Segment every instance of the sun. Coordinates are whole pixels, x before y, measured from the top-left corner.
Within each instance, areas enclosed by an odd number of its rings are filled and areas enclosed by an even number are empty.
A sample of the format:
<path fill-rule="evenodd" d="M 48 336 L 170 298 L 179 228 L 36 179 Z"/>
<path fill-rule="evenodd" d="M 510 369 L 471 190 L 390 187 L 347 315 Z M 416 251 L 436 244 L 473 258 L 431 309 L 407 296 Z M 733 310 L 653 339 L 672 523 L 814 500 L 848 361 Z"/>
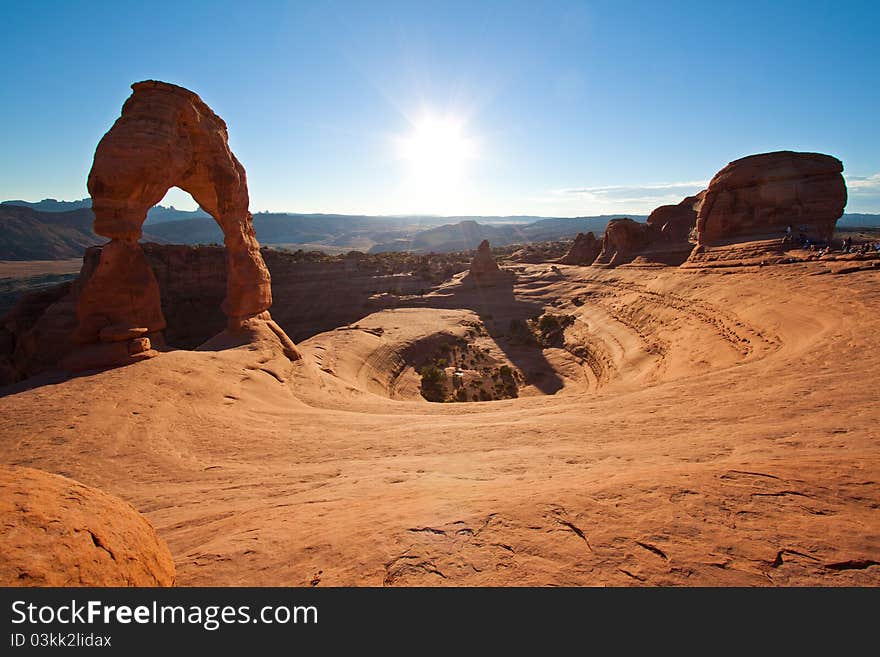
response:
<path fill-rule="evenodd" d="M 408 171 L 414 183 L 420 187 L 433 189 L 437 191 L 448 190 L 461 180 L 466 170 L 468 162 L 477 156 L 475 141 L 464 133 L 464 122 L 450 117 L 426 117 L 414 124 L 411 134 L 399 140 L 399 154 L 407 164 Z"/>

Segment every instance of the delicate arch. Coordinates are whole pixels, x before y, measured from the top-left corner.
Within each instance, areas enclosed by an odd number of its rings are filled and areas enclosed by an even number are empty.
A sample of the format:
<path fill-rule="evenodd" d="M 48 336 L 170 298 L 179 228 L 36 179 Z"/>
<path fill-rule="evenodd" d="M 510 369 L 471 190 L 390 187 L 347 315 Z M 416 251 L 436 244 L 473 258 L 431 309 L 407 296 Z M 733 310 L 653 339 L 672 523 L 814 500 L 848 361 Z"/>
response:
<path fill-rule="evenodd" d="M 132 84 L 133 93 L 125 103 L 120 117 L 98 144 L 88 182 L 95 217 L 94 230 L 100 235 L 132 244 L 140 239 L 147 211 L 161 200 L 170 188 L 176 186 L 191 194 L 198 204 L 215 219 L 223 231 L 227 257 L 227 295 L 222 308 L 231 321 L 238 322 L 267 310 L 272 304 L 270 275 L 261 256 L 252 223 L 245 170 L 229 148 L 226 124 L 194 93 L 182 87 L 158 81 L 145 81 Z"/>

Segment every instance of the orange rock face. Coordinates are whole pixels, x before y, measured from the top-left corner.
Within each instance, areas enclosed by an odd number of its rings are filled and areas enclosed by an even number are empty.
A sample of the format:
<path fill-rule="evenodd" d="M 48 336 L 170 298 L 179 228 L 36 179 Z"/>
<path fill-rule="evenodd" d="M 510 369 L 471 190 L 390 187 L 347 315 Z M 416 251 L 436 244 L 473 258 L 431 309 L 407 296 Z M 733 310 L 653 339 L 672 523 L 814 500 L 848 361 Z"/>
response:
<path fill-rule="evenodd" d="M 0 385 L 11 383 L 54 367 L 71 350 L 71 337 L 77 326 L 72 281 L 53 287 L 25 294 L 11 311 L 3 318 L 0 327 Z"/>
<path fill-rule="evenodd" d="M 175 581 L 175 567 L 167 546 L 156 534 L 150 523 L 129 504 L 115 497 L 67 478 L 24 467 L 0 465 L 0 521 L 3 527 L 0 545 L 0 583 L 4 586 L 171 586 Z"/>
<path fill-rule="evenodd" d="M 790 224 L 795 235 L 800 232 L 814 240 L 831 240 L 837 219 L 842 215 L 847 199 L 846 185 L 842 176 L 843 165 L 838 159 L 824 154 L 781 151 L 749 156 L 730 163 L 715 175 L 708 188 L 700 208 L 697 223 L 697 236 L 700 245 L 713 245 L 782 237 Z"/>
<path fill-rule="evenodd" d="M 590 265 L 597 257 L 601 249 L 601 243 L 596 238 L 593 232 L 585 233 L 578 233 L 572 245 L 566 254 L 558 261 L 563 264 L 578 265 Z"/>

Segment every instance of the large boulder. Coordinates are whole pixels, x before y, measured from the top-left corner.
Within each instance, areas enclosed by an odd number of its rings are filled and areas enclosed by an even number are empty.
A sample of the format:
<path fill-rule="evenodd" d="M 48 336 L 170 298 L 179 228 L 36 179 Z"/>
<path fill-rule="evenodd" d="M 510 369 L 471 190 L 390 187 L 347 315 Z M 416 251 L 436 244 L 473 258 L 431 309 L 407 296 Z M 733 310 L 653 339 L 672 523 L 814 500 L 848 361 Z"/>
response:
<path fill-rule="evenodd" d="M 578 233 L 573 243 L 566 254 L 559 261 L 559 263 L 573 265 L 589 265 L 593 263 L 599 254 L 602 244 L 596 238 L 593 232 L 585 233 Z"/>
<path fill-rule="evenodd" d="M 832 238 L 835 226 L 847 202 L 847 192 L 842 174 L 843 166 L 840 160 L 825 154 L 781 151 L 754 155 L 731 162 L 712 178 L 700 208 L 697 223 L 697 239 L 700 246 L 709 246 L 781 238 L 789 225 L 795 234 L 801 233 L 813 240 L 826 241 Z"/>
<path fill-rule="evenodd" d="M 68 478 L 24 467 L 0 465 L 0 522 L 4 530 L 0 534 L 0 586 L 171 586 L 175 578 L 174 562 L 166 545 L 146 519 L 131 505 L 117 498 Z"/>

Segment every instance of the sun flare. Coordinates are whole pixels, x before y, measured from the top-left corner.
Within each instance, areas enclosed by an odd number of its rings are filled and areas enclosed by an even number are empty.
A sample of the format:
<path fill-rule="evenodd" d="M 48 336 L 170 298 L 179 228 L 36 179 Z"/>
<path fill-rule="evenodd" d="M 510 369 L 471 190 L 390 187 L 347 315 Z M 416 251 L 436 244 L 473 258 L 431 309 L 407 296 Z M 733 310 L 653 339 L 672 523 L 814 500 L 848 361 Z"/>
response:
<path fill-rule="evenodd" d="M 468 162 L 476 157 L 476 146 L 474 140 L 465 134 L 464 125 L 461 121 L 451 118 L 426 118 L 415 124 L 410 135 L 400 140 L 399 147 L 400 156 L 407 162 L 410 175 L 418 185 L 438 189 L 447 188 L 454 185 L 463 176 Z"/>

